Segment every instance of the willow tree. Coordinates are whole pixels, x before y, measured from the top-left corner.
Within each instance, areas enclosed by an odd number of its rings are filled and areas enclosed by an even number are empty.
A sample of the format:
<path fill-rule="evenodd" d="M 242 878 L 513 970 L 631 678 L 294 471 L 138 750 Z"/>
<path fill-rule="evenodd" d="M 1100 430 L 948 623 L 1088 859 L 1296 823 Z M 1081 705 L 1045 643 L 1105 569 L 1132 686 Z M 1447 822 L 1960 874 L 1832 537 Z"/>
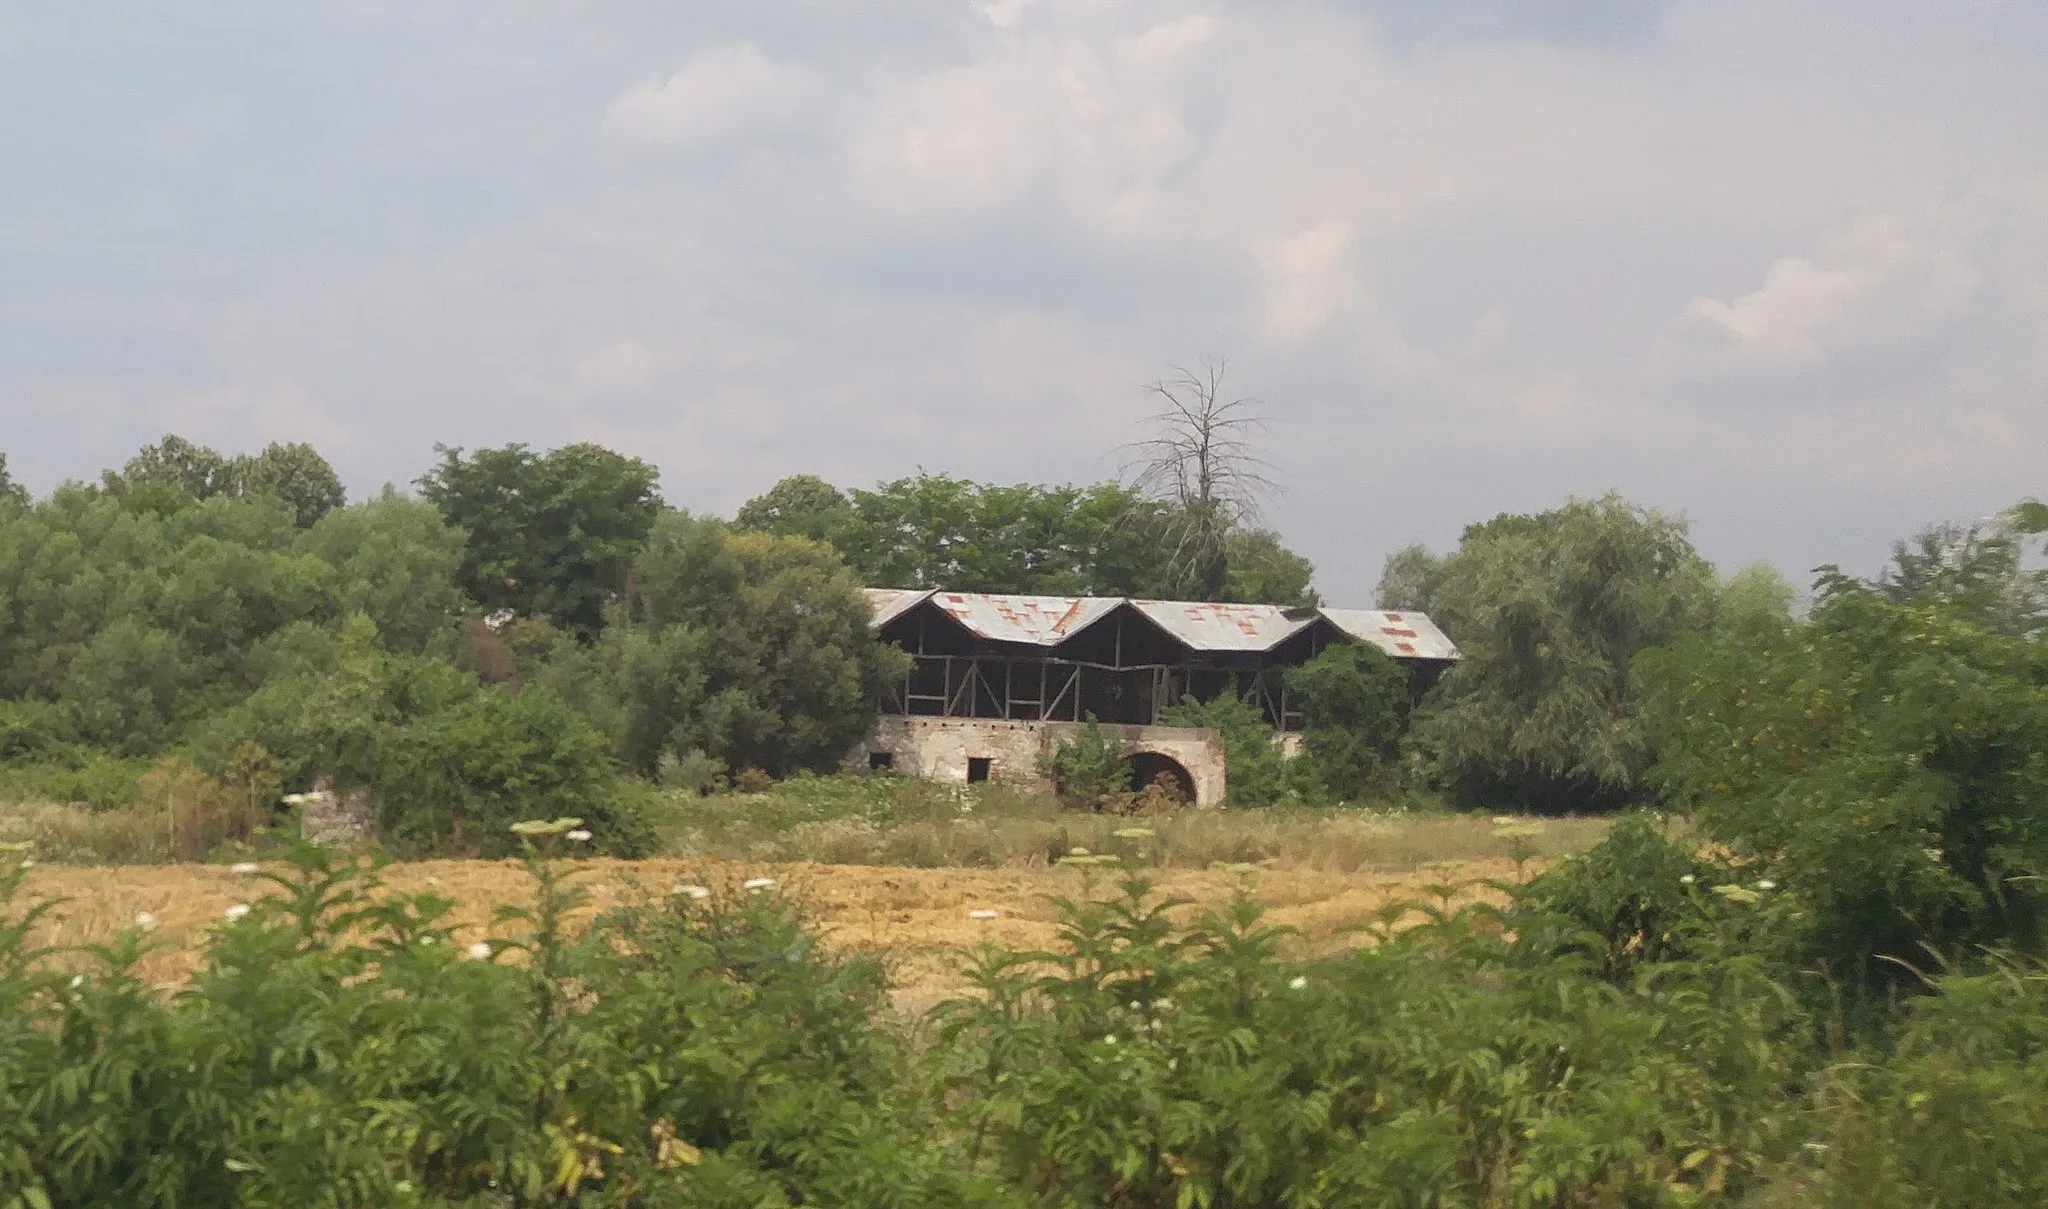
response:
<path fill-rule="evenodd" d="M 1458 643 L 1464 658 L 1440 683 L 1415 733 L 1446 787 L 1467 803 L 1553 812 L 1611 809 L 1637 796 L 1650 757 L 1638 723 L 1630 666 L 1637 653 L 1711 624 L 1720 590 L 1713 569 L 1692 549 L 1684 520 L 1634 506 L 1612 494 L 1532 515 L 1505 515 L 1467 528 L 1456 551 L 1443 560 L 1425 603 L 1434 620 Z"/>

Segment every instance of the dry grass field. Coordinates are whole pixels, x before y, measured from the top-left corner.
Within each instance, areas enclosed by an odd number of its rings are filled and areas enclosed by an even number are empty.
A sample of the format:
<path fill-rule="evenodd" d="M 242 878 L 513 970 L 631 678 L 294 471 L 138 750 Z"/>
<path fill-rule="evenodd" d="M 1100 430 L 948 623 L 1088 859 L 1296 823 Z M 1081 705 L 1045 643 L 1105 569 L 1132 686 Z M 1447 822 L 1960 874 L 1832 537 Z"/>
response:
<path fill-rule="evenodd" d="M 591 897 L 584 916 L 613 904 L 664 895 L 679 882 L 699 883 L 734 892 L 744 877 L 772 876 L 840 950 L 867 952 L 885 961 L 901 1005 L 917 1011 L 961 988 L 960 953 L 982 939 L 1022 948 L 1045 945 L 1053 940 L 1058 916 L 1050 897 L 1080 895 L 1089 887 L 1089 871 L 1060 867 L 922 869 L 801 863 L 777 865 L 707 860 L 658 859 L 638 862 L 595 860 L 573 862 Z M 39 938 L 50 945 L 79 946 L 106 939 L 147 912 L 156 922 L 142 974 L 168 987 L 182 980 L 198 962 L 198 944 L 229 907 L 275 888 L 221 865 L 151 866 L 40 866 L 25 886 L 26 901 L 62 900 L 44 919 Z M 1367 941 L 1356 929 L 1371 924 L 1386 905 L 1404 900 L 1438 902 L 1444 890 L 1458 885 L 1454 903 L 1490 895 L 1480 879 L 1513 879 L 1536 869 L 1499 858 L 1388 872 L 1339 872 L 1309 868 L 1270 868 L 1250 875 L 1222 870 L 1162 869 L 1151 872 L 1160 893 L 1193 900 L 1190 911 L 1226 903 L 1247 877 L 1273 922 L 1300 930 L 1299 945 L 1318 950 Z M 465 941 L 485 936 L 494 906 L 528 901 L 532 880 L 517 862 L 444 860 L 391 865 L 382 874 L 388 887 L 407 891 L 432 890 L 455 901 Z M 1097 869 L 1092 879 L 1096 893 L 1113 893 L 1112 880 Z M 973 919 L 970 911 L 997 911 L 994 919 Z"/>

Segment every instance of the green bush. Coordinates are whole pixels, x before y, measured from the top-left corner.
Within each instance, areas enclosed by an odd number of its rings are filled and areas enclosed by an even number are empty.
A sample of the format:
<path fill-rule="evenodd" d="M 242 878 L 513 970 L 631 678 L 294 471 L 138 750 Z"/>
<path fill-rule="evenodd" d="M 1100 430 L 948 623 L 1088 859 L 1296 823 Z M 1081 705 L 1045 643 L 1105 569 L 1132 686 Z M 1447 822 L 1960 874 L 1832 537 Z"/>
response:
<path fill-rule="evenodd" d="M 1396 662 L 1375 648 L 1359 644 L 1335 644 L 1286 674 L 1286 686 L 1306 718 L 1302 734 L 1304 760 L 1295 773 L 1327 801 L 1354 802 L 1386 788 L 1405 730 L 1408 699 L 1407 677 Z"/>
<path fill-rule="evenodd" d="M 1971 963 L 1989 946 L 2026 954 L 2043 952 L 2048 911 L 2048 768 L 2048 647 L 1984 627 L 1953 602 L 1890 604 L 1880 593 L 1838 578 L 1829 582 L 1808 623 L 1734 637 L 1701 638 L 1644 656 L 1638 673 L 1648 689 L 1645 718 L 1661 757 L 1652 775 L 1676 806 L 1691 810 L 1698 829 L 1759 875 L 1778 881 L 1808 904 L 1804 933 L 1808 962 L 1844 984 L 1883 994 L 1932 961 Z"/>
<path fill-rule="evenodd" d="M 1228 692 L 1205 702 L 1188 696 L 1181 704 L 1160 712 L 1166 725 L 1217 729 L 1226 755 L 1227 805 L 1242 807 L 1270 806 L 1282 800 L 1292 789 L 1287 760 L 1260 708 Z"/>
<path fill-rule="evenodd" d="M 1131 769 L 1125 758 L 1125 744 L 1106 735 L 1091 712 L 1082 729 L 1070 740 L 1063 740 L 1047 755 L 1041 758 L 1040 772 L 1051 779 L 1063 802 L 1072 807 L 1099 809 L 1109 795 L 1130 791 Z"/>

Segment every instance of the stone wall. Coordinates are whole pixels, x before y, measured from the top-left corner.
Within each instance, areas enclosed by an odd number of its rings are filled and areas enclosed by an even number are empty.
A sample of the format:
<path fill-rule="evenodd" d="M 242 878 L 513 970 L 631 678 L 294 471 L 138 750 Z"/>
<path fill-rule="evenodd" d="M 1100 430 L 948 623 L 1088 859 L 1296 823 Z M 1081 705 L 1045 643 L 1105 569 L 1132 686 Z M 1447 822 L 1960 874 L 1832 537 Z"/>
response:
<path fill-rule="evenodd" d="M 1031 789 L 1051 789 L 1050 780 L 1038 771 L 1040 758 L 1083 729 L 1084 724 L 884 715 L 866 742 L 849 755 L 849 767 L 867 770 L 876 754 L 886 755 L 890 769 L 900 774 L 954 783 L 967 783 L 976 761 L 985 760 L 988 780 Z M 1213 729 L 1104 724 L 1100 730 L 1125 744 L 1127 754 L 1148 752 L 1174 760 L 1188 773 L 1197 806 L 1217 806 L 1224 801 L 1227 785 L 1221 737 Z"/>

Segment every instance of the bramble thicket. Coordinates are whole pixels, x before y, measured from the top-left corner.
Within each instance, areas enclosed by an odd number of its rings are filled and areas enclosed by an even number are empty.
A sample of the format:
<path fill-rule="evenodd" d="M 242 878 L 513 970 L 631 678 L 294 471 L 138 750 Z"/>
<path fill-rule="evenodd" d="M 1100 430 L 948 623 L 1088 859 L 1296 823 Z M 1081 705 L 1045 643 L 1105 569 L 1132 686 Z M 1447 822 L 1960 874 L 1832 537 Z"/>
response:
<path fill-rule="evenodd" d="M 1304 668 L 1305 755 L 1283 762 L 1222 701 L 1185 703 L 1186 717 L 1224 730 L 1237 808 L 1294 801 L 1422 801 L 1512 813 L 1617 810 L 1604 841 L 1468 906 L 1453 883 L 1382 910 L 1356 948 L 1319 955 L 1261 920 L 1255 866 L 1236 904 L 1206 916 L 1161 899 L 1113 857 L 1084 853 L 1058 945 L 965 953 L 974 991 L 913 1019 L 898 1013 L 874 961 L 827 950 L 773 883 L 684 885 L 572 929 L 581 853 L 646 851 L 653 788 L 823 769 L 861 728 L 895 657 L 869 639 L 861 581 L 895 574 L 993 590 L 1146 590 L 1144 526 L 1174 505 L 1095 488 L 988 487 L 929 476 L 858 493 L 787 480 L 728 523 L 664 508 L 648 467 L 604 450 L 445 452 L 418 500 L 393 491 L 354 505 L 304 446 L 233 459 L 169 439 L 103 479 L 32 499 L 0 478 L 0 792 L 124 810 L 177 782 L 210 804 L 179 842 L 194 857 L 244 844 L 250 892 L 215 928 L 191 980 L 152 986 L 136 974 L 152 920 L 86 950 L 45 948 L 24 847 L 0 851 L 0 1207 L 284 1205 L 2016 1206 L 2048 1204 L 2048 984 L 2048 679 L 2037 503 L 1975 527 L 1937 526 L 1903 543 L 1870 581 L 1825 569 L 1807 603 L 1768 568 L 1718 578 L 1672 519 L 1610 497 L 1474 525 L 1447 555 L 1412 549 L 1389 559 L 1382 602 L 1429 610 L 1469 656 L 1415 705 L 1367 657 Z M 482 937 L 452 927 L 447 900 L 379 887 L 376 861 L 268 835 L 275 800 L 319 781 L 370 793 L 387 849 L 518 855 L 537 890 Z M 1202 568 L 1248 596 L 1310 592 L 1307 569 L 1269 534 L 1243 531 Z M 1073 754 L 1076 785 L 1108 766 Z"/>

